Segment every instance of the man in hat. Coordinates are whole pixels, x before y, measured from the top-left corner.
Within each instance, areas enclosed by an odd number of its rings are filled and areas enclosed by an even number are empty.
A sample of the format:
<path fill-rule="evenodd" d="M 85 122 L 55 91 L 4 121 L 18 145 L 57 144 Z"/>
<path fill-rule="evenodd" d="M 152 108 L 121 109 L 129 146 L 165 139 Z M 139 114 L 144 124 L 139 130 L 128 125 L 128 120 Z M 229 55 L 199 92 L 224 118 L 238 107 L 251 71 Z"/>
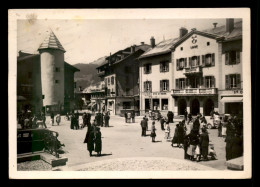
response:
<path fill-rule="evenodd" d="M 147 126 L 147 122 L 144 116 L 143 119 L 140 124 L 142 129 L 142 133 L 141 136 L 146 136 L 146 129 L 148 125 Z"/>

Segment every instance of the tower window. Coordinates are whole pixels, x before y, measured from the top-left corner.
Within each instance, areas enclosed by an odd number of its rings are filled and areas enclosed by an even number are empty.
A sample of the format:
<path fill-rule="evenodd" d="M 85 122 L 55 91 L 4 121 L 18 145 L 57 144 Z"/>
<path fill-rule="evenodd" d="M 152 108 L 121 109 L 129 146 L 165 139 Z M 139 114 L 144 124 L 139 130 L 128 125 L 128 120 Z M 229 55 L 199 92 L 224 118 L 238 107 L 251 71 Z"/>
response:
<path fill-rule="evenodd" d="M 211 45 L 210 44 L 210 42 L 207 42 L 207 46 Z"/>
<path fill-rule="evenodd" d="M 55 72 L 60 72 L 60 68 L 58 67 L 56 67 L 55 70 Z"/>
<path fill-rule="evenodd" d="M 59 82 L 59 80 L 55 80 L 55 83 L 58 84 Z"/>
<path fill-rule="evenodd" d="M 183 51 L 183 47 L 181 47 L 180 50 Z"/>

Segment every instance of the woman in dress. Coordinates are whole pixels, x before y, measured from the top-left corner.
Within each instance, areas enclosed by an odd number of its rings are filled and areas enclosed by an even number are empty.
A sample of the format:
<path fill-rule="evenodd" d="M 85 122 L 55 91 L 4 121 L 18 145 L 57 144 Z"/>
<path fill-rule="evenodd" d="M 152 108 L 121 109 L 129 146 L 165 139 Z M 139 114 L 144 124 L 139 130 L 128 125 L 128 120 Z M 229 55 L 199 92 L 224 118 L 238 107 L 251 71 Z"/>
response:
<path fill-rule="evenodd" d="M 102 142 L 101 135 L 102 137 L 100 130 L 100 128 L 98 127 L 96 128 L 95 143 L 95 152 L 97 152 L 97 156 L 101 156 L 102 146 Z"/>
<path fill-rule="evenodd" d="M 170 135 L 170 130 L 169 121 L 166 122 L 165 131 L 165 138 L 166 140 L 169 139 Z"/>
<path fill-rule="evenodd" d="M 173 147 L 175 143 L 176 144 L 177 144 L 178 147 L 178 134 L 179 128 L 179 124 L 177 124 L 175 128 L 174 137 L 173 137 L 171 146 Z"/>

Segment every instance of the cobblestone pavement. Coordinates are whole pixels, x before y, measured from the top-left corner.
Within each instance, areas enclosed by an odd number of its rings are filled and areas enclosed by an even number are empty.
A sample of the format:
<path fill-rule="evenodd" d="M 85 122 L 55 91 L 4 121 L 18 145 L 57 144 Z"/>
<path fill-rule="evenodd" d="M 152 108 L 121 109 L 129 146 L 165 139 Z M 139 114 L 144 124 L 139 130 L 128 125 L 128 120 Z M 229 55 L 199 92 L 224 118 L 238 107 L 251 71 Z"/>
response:
<path fill-rule="evenodd" d="M 20 171 L 34 171 L 32 170 L 39 171 L 48 171 L 52 170 L 52 169 L 51 165 L 47 163 L 42 160 L 35 160 L 37 161 L 32 161 L 22 162 L 17 164 L 17 170 Z"/>
<path fill-rule="evenodd" d="M 112 159 L 131 158 L 142 157 L 143 159 L 154 158 L 167 158 L 184 160 L 184 150 L 181 148 L 171 147 L 171 139 L 167 141 L 164 137 L 164 132 L 160 128 L 160 124 L 157 120 L 155 125 L 157 130 L 156 143 L 151 143 L 150 131 L 147 131 L 147 137 L 141 137 L 141 131 L 140 122 L 142 118 L 141 116 L 136 117 L 136 123 L 125 123 L 125 119 L 123 117 L 115 116 L 111 116 L 110 121 L 110 127 L 101 127 L 102 139 L 102 154 L 99 158 L 94 154 L 91 158 L 87 150 L 87 145 L 83 143 L 88 128 L 77 130 L 70 130 L 70 122 L 65 120 L 63 116 L 62 117 L 61 125 L 49 126 L 49 118 L 47 118 L 47 125 L 49 129 L 59 132 L 59 136 L 58 139 L 65 144 L 64 151 L 65 151 L 64 156 L 68 158 L 67 167 L 71 168 L 85 164 Z M 214 160 L 205 162 L 202 161 L 197 164 L 221 170 L 226 170 L 225 159 L 225 146 L 224 139 L 220 137 L 217 137 L 217 129 L 209 129 L 210 142 L 214 144 L 218 160 Z M 170 134 L 172 139 L 174 133 L 174 129 L 177 123 L 177 122 L 170 124 L 171 130 Z M 172 170 L 176 170 L 177 165 L 169 167 Z M 149 119 L 148 125 L 150 130 L 152 121 Z M 146 162 L 140 161 L 139 164 L 142 165 Z M 160 165 L 158 161 L 155 162 L 156 166 Z M 165 167 L 161 162 L 162 168 L 166 168 L 166 164 Z M 186 161 L 192 164 L 194 162 Z M 117 169 L 123 169 L 122 167 Z"/>

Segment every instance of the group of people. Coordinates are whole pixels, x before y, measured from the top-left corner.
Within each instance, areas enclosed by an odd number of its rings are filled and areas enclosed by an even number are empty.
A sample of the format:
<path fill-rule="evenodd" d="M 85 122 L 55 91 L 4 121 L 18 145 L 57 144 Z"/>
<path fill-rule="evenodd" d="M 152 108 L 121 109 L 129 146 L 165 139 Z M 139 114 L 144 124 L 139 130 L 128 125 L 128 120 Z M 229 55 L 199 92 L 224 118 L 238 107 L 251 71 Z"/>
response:
<path fill-rule="evenodd" d="M 95 118 L 93 124 L 87 123 L 87 128 L 88 128 L 84 141 L 84 143 L 87 143 L 87 149 L 89 152 L 90 157 L 93 156 L 92 153 L 93 151 L 97 152 L 97 156 L 101 156 L 102 146 L 102 135 L 100 129 L 97 125 L 96 119 Z"/>
<path fill-rule="evenodd" d="M 78 110 L 75 114 L 74 112 L 75 111 L 73 111 L 70 118 L 71 121 L 70 128 L 74 130 L 74 129 L 78 130 L 79 128 L 79 115 Z"/>
<path fill-rule="evenodd" d="M 42 113 L 33 114 L 30 110 L 26 111 L 23 111 L 19 113 L 18 114 L 18 124 L 20 124 L 22 129 L 31 128 L 38 128 L 39 126 L 38 120 L 39 121 L 41 121 L 42 127 L 43 125 L 46 129 L 47 128 L 46 123 L 46 118 L 45 113 L 42 112 Z"/>
<path fill-rule="evenodd" d="M 131 119 L 133 124 L 134 122 L 135 124 L 135 113 L 133 110 L 132 112 L 128 111 L 130 112 L 125 112 L 124 116 L 125 114 L 125 123 L 131 123 Z"/>

